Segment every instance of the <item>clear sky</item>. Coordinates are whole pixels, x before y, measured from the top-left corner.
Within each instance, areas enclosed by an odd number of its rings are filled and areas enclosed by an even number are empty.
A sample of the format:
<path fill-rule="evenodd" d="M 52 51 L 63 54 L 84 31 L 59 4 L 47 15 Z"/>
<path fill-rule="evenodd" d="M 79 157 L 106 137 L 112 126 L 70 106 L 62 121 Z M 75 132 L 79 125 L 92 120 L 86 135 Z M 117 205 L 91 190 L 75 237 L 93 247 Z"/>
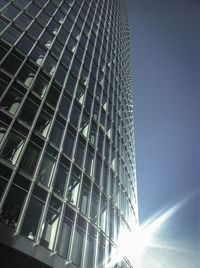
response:
<path fill-rule="evenodd" d="M 199 79 L 200 75 L 199 64 L 199 41 L 200 31 L 199 22 L 200 12 L 198 0 L 126 0 L 129 18 L 131 43 L 134 107 L 134 116 L 136 155 L 136 164 L 138 187 L 139 213 L 140 225 L 148 220 L 155 214 L 165 211 L 176 204 L 180 204 L 176 211 L 160 228 L 154 235 L 158 245 L 154 248 L 148 248 L 143 259 L 143 268 L 195 268 L 200 267 L 200 258 L 197 247 L 200 242 L 200 230 L 199 226 L 200 216 L 200 203 L 199 199 L 200 191 L 200 169 L 199 140 L 200 108 Z"/>

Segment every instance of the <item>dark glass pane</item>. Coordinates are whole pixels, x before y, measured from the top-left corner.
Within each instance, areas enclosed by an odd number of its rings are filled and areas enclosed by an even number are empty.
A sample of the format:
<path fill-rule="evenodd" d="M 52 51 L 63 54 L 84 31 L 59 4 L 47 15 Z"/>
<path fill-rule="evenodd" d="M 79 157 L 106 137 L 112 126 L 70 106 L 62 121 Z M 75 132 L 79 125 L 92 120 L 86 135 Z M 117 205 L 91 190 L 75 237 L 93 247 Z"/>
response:
<path fill-rule="evenodd" d="M 68 254 L 69 245 L 71 234 L 72 226 L 72 222 L 65 218 L 63 223 L 62 226 L 60 235 L 58 245 L 58 254 L 63 257 L 66 258 Z"/>
<path fill-rule="evenodd" d="M 9 135 L 3 147 L 3 149 L 1 153 L 3 157 L 10 161 L 11 163 L 15 165 L 22 149 L 24 144 L 24 140 L 20 137 L 14 133 Z"/>
<path fill-rule="evenodd" d="M 31 143 L 29 143 L 24 153 L 22 160 L 20 164 L 20 168 L 21 168 L 27 172 L 27 173 L 32 174 L 34 173 L 37 162 L 39 157 L 40 151 L 40 149 L 33 144 Z"/>
<path fill-rule="evenodd" d="M 56 176 L 54 180 L 55 181 L 54 186 L 54 191 L 58 194 L 62 196 L 64 192 L 67 179 L 68 175 L 69 169 L 66 169 L 63 165 L 59 165 Z"/>
<path fill-rule="evenodd" d="M 24 200 L 25 196 L 25 192 L 21 189 L 15 186 L 12 186 L 9 192 L 5 202 L 1 213 L 0 218 L 1 223 L 13 229 L 17 226 L 17 224 L 20 213 Z"/>
<path fill-rule="evenodd" d="M 40 218 L 44 205 L 44 203 L 43 203 L 34 197 L 32 197 L 30 201 L 29 205 L 27 209 L 23 224 L 22 226 L 21 233 L 28 237 L 30 239 L 34 239 L 36 234 L 39 223 Z"/>

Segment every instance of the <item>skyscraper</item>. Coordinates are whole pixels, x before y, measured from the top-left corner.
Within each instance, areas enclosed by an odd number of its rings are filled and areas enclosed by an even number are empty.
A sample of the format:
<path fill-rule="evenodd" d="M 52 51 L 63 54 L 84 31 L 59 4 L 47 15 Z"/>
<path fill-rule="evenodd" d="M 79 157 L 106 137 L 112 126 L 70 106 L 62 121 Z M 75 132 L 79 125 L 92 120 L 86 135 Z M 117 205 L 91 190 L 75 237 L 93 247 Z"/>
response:
<path fill-rule="evenodd" d="M 0 184 L 0 246 L 6 260 L 7 267 L 26 265 L 32 267 L 69 267 L 100 268 L 133 267 L 127 257 L 120 253 L 120 236 L 133 229 L 137 221 L 137 203 L 135 173 L 132 92 L 131 84 L 128 21 L 124 0 L 18 0 L 10 1 L 0 0 L 0 58 L 1 62 L 0 73 Z"/>

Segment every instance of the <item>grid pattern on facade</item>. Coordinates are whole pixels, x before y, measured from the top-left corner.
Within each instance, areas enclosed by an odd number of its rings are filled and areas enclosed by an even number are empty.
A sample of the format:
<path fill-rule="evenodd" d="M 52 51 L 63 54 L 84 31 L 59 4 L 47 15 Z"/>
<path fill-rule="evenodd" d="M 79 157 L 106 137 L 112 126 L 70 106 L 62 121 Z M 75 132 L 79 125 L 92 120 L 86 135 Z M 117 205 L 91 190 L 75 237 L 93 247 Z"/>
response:
<path fill-rule="evenodd" d="M 2 0 L 0 4 L 0 64 L 0 119 L 1 165 L 0 170 L 1 224 L 30 239 L 80 267 L 106 267 L 110 255 L 117 251 L 118 237 L 121 229 L 130 231 L 136 221 L 136 193 L 132 104 L 129 46 L 129 35 L 127 15 L 123 1 L 89 0 L 82 1 L 74 0 L 15 0 L 11 2 Z M 128 259 L 122 259 L 118 267 L 130 267 Z M 110 268 L 117 264 L 109 263 Z"/>

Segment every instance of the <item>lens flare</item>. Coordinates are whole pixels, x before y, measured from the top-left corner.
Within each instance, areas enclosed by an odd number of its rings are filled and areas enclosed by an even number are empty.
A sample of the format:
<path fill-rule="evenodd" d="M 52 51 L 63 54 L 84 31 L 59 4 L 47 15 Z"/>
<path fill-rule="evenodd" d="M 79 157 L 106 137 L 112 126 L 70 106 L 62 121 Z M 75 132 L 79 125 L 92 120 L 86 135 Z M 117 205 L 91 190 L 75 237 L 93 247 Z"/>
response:
<path fill-rule="evenodd" d="M 181 267 L 179 263 L 183 263 L 182 267 L 196 267 L 194 266 L 187 266 L 185 258 L 183 258 L 185 252 L 190 258 L 197 258 L 197 253 L 194 252 L 194 250 L 184 247 L 184 243 L 171 239 L 158 239 L 156 233 L 160 232 L 162 228 L 166 226 L 167 220 L 171 217 L 187 203 L 197 193 L 192 193 L 181 200 L 174 205 L 153 215 L 150 219 L 140 226 L 139 225 L 135 227 L 133 232 L 129 232 L 126 228 L 121 230 L 118 238 L 119 252 L 111 257 L 112 261 L 114 260 L 115 263 L 119 262 L 124 256 L 130 260 L 133 267 L 138 268 L 144 268 L 149 267 L 154 268 L 168 268 L 175 267 L 178 258 L 178 263 L 176 267 Z"/>

